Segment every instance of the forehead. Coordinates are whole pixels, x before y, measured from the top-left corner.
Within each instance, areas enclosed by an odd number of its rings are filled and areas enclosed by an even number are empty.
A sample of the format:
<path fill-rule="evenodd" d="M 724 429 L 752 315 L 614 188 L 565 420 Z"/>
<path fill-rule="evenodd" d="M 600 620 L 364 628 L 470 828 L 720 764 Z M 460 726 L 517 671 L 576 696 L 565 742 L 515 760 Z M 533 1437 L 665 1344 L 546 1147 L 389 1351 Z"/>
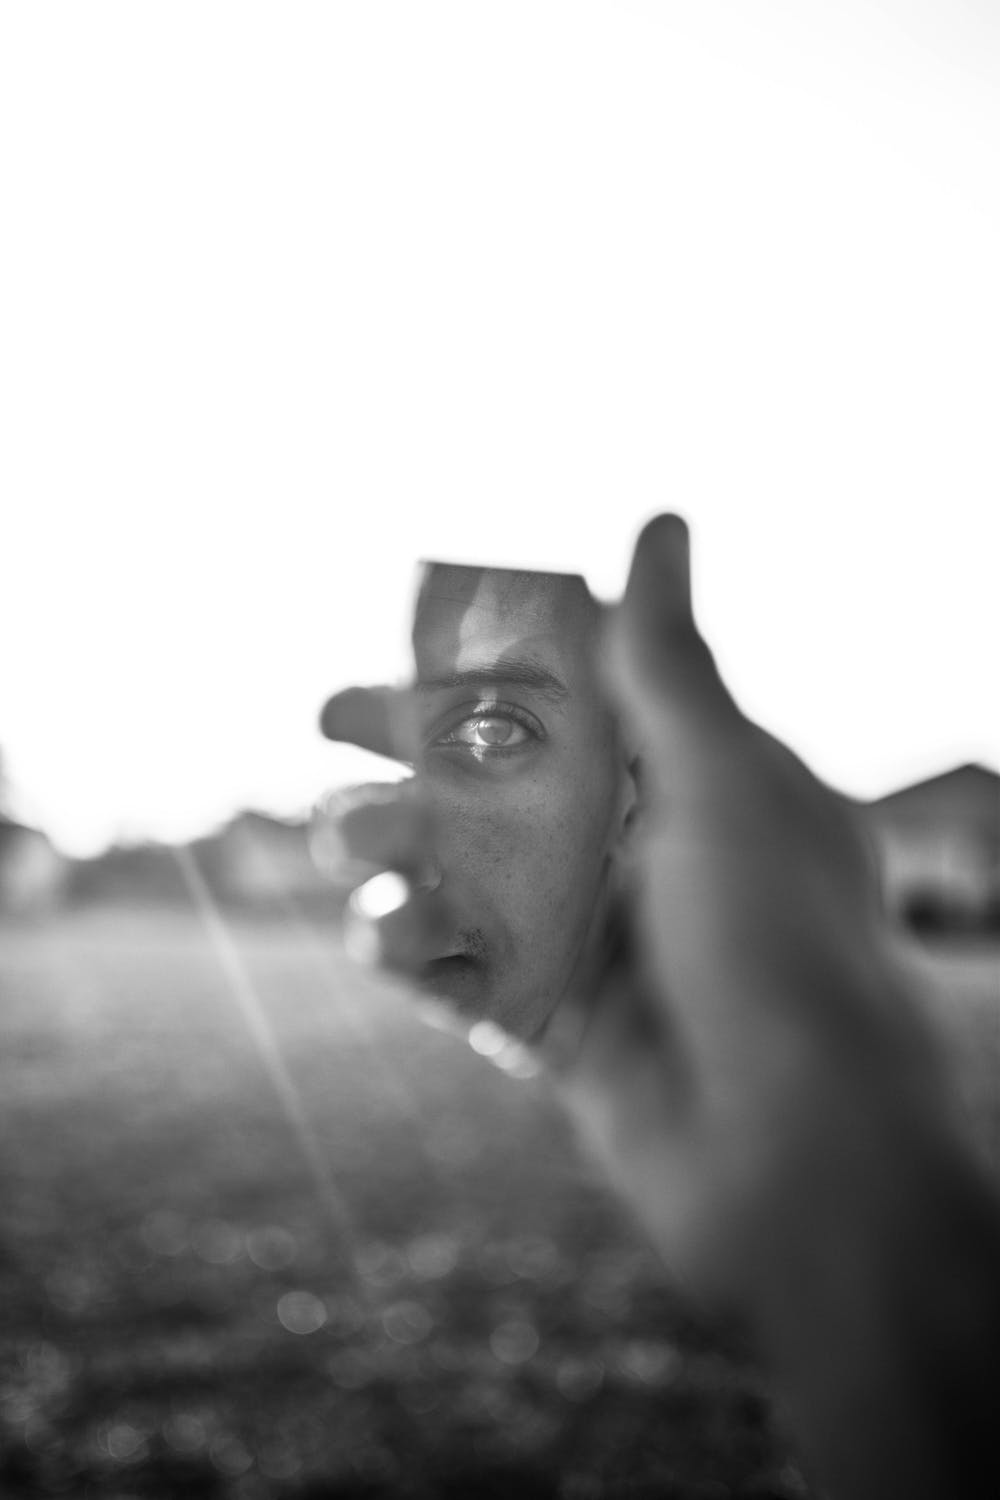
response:
<path fill-rule="evenodd" d="M 563 675 L 568 686 L 589 677 L 598 607 L 581 576 L 464 566 L 431 562 L 425 565 L 420 583 L 412 637 L 418 677 L 424 678 L 500 662 L 506 657 L 531 659 Z"/>

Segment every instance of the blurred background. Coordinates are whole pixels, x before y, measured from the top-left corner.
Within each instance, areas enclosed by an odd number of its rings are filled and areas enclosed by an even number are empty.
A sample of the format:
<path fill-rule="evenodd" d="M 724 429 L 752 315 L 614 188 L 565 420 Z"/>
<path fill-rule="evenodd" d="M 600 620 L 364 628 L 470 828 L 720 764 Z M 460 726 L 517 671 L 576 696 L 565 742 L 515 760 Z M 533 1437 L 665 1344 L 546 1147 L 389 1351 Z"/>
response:
<path fill-rule="evenodd" d="M 891 920 L 954 1058 L 973 1140 L 998 1165 L 1000 880 L 995 673 L 1000 305 L 998 18 L 973 0 L 648 3 L 203 4 L 8 7 L 0 18 L 0 172 L 8 226 L 0 246 L 3 585 L 0 589 L 0 1275 L 0 1490 L 4 1495 L 310 1497 L 331 1495 L 802 1496 L 810 1491 L 747 1351 L 685 1303 L 575 1146 L 540 1077 L 508 1076 L 477 1049 L 417 1023 L 404 998 L 346 971 L 335 949 L 336 906 L 309 853 L 308 809 L 327 786 L 393 771 L 317 734 L 318 706 L 338 686 L 403 677 L 416 564 L 422 556 L 582 571 L 602 597 L 619 593 L 637 528 L 654 511 L 676 507 L 692 522 L 699 618 L 741 703 L 856 803 L 878 850 Z"/>

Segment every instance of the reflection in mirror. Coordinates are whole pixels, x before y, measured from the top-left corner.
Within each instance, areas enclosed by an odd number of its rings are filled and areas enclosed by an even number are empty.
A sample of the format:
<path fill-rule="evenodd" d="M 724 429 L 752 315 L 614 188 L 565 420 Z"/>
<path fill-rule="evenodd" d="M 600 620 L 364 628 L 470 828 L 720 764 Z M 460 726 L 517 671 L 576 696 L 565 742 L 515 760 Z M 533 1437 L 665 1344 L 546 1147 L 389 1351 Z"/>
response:
<path fill-rule="evenodd" d="M 601 609 L 581 577 L 430 562 L 421 573 L 413 629 L 420 748 L 414 764 L 417 786 L 431 808 L 436 872 L 449 915 L 450 934 L 428 968 L 428 985 L 470 1016 L 489 1019 L 520 1038 L 537 1037 L 582 966 L 607 917 L 635 801 L 634 779 L 616 722 L 600 691 L 595 656 Z"/>

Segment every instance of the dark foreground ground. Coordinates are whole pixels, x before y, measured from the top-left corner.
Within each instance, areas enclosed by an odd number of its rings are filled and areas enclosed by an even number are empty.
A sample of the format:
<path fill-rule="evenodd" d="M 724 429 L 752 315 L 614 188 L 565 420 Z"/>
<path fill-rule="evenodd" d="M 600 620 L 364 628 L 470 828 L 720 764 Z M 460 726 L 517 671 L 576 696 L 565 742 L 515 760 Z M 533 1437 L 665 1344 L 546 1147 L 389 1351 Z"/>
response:
<path fill-rule="evenodd" d="M 346 1496 L 647 1497 L 795 1497 L 810 1494 L 753 1367 L 681 1303 L 642 1241 L 578 1155 L 541 1079 L 511 1080 L 455 1040 L 419 1024 L 401 1003 L 346 974 L 315 926 L 289 919 L 226 922 L 239 961 L 221 953 L 194 917 L 103 911 L 0 932 L 0 1496 L 312 1500 Z M 996 954 L 982 951 L 939 955 L 930 970 L 986 1150 L 996 1146 Z"/>

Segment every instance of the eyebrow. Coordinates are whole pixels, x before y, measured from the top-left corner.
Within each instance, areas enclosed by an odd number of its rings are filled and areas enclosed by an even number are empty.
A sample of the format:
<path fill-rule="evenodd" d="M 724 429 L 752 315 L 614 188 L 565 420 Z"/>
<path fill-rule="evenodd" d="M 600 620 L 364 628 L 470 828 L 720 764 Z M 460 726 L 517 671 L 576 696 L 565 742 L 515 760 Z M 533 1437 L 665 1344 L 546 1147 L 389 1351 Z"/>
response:
<path fill-rule="evenodd" d="M 419 691 L 448 690 L 486 686 L 513 686 L 528 689 L 555 702 L 560 702 L 569 696 L 569 690 L 559 678 L 546 668 L 528 659 L 505 658 L 490 662 L 473 665 L 460 671 L 419 679 L 416 684 Z"/>

